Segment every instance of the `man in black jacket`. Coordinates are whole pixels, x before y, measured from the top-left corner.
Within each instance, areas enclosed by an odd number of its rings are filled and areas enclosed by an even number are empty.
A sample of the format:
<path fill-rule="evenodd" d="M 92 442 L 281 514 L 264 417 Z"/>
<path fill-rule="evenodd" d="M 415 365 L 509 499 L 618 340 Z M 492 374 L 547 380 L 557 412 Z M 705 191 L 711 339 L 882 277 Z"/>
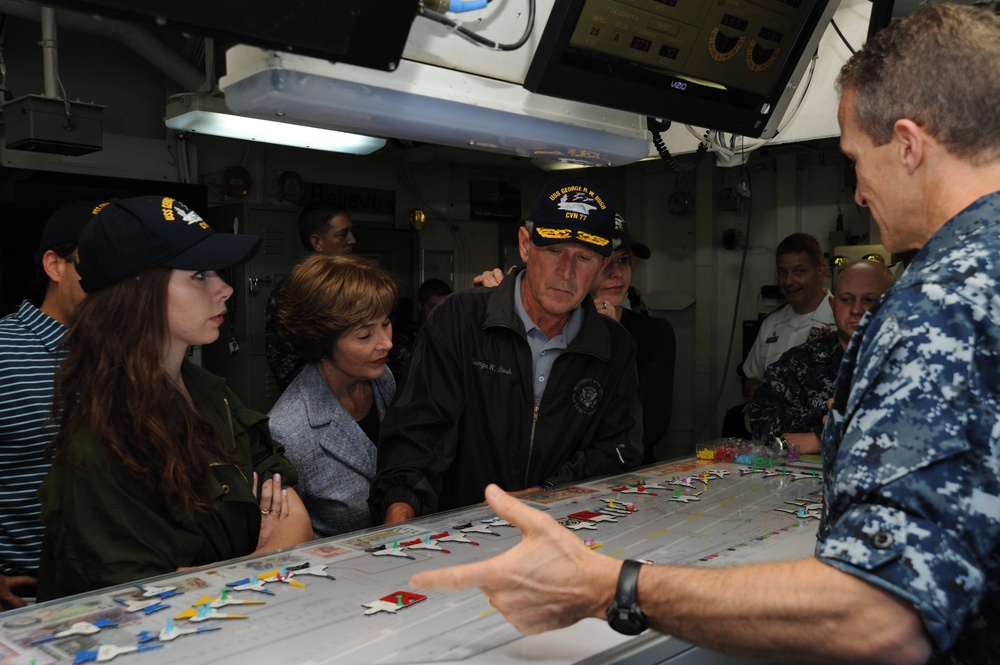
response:
<path fill-rule="evenodd" d="M 388 523 L 479 502 L 487 483 L 497 482 L 521 491 L 632 469 L 642 460 L 641 409 L 638 402 L 634 341 L 622 327 L 597 312 L 588 292 L 614 250 L 615 206 L 603 188 L 582 178 L 562 177 L 548 184 L 533 204 L 529 219 L 519 231 L 519 251 L 526 268 L 494 289 L 476 289 L 449 297 L 437 305 L 417 338 L 406 383 L 399 390 L 381 425 L 378 468 L 368 501 L 375 517 Z"/>

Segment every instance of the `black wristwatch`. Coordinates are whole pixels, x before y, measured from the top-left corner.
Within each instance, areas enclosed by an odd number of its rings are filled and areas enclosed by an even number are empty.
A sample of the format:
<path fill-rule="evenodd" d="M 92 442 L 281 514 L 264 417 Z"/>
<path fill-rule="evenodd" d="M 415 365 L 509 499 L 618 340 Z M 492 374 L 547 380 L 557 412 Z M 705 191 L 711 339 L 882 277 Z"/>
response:
<path fill-rule="evenodd" d="M 644 563 L 636 560 L 625 560 L 622 566 L 618 581 L 613 605 L 607 609 L 606 615 L 609 625 L 618 632 L 628 635 L 637 635 L 648 628 L 647 620 L 643 612 L 639 607 L 637 601 L 637 583 L 639 572 Z"/>

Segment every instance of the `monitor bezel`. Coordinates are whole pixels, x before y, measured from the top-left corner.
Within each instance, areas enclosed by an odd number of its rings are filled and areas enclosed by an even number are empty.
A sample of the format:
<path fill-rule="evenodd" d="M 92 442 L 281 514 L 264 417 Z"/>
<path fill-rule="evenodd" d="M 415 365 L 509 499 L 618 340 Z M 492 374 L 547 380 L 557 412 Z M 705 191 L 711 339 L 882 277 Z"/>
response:
<path fill-rule="evenodd" d="M 829 22 L 840 0 L 814 0 L 801 29 L 790 49 L 790 53 L 768 94 L 758 94 L 735 89 L 719 90 L 701 86 L 672 87 L 673 82 L 684 80 L 667 74 L 652 74 L 623 60 L 594 52 L 586 53 L 570 46 L 570 40 L 587 0 L 560 0 L 553 8 L 525 78 L 524 87 L 533 92 L 564 99 L 618 109 L 708 129 L 734 133 L 753 138 L 771 138 L 777 134 L 779 123 L 790 103 Z M 766 104 L 769 112 L 761 113 Z"/>

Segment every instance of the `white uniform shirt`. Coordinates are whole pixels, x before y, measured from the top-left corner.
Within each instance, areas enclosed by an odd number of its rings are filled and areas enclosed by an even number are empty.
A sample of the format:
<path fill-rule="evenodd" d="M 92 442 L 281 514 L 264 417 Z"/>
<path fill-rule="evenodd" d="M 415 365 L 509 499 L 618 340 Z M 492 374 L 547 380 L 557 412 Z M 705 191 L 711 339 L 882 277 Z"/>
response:
<path fill-rule="evenodd" d="M 793 308 L 787 304 L 766 317 L 762 324 L 752 348 L 742 367 L 746 377 L 761 380 L 768 366 L 779 359 L 785 351 L 812 339 L 816 339 L 836 330 L 836 324 L 829 302 L 830 293 L 826 291 L 826 296 L 814 311 L 804 314 L 796 314 Z"/>

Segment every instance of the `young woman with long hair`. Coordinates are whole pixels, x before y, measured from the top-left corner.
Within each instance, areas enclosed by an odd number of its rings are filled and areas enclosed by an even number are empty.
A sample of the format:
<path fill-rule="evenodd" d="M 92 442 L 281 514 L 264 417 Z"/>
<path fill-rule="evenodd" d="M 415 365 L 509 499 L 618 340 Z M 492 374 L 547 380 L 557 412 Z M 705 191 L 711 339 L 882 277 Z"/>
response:
<path fill-rule="evenodd" d="M 216 233 L 199 216 L 177 200 L 163 197 L 143 197 L 112 202 L 90 221 L 80 239 L 77 268 L 87 296 L 65 341 L 69 353 L 55 376 L 55 406 L 60 429 L 49 449 L 55 460 L 41 488 L 42 520 L 46 527 L 39 578 L 39 598 L 43 600 L 295 544 L 312 538 L 308 514 L 293 489 L 282 486 L 296 481 L 296 471 L 284 456 L 282 446 L 271 439 L 265 416 L 246 408 L 222 380 L 186 359 L 189 347 L 217 340 L 232 289 L 216 271 L 249 259 L 259 243 L 258 237 Z"/>

